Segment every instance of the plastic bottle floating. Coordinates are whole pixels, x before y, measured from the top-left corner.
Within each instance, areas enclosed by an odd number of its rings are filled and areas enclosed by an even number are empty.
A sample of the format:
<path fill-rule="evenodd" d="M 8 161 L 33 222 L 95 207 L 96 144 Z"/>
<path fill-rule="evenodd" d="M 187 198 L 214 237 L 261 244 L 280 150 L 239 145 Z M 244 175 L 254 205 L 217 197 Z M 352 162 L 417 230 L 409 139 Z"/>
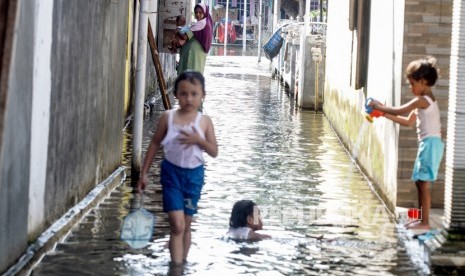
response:
<path fill-rule="evenodd" d="M 384 112 L 377 110 L 374 109 L 370 106 L 368 105 L 375 99 L 371 98 L 367 98 L 365 104 L 365 111 L 366 113 L 365 118 L 371 123 L 373 122 L 373 118 L 377 118 L 381 116 L 384 116 Z"/>

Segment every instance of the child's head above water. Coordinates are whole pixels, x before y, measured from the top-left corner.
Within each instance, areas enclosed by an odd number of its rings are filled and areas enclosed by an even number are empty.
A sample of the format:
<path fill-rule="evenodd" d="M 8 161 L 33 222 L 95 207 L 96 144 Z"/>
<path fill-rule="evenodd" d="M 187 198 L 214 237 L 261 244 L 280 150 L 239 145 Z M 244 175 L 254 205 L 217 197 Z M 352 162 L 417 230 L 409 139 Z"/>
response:
<path fill-rule="evenodd" d="M 254 230 L 262 230 L 263 226 L 260 216 L 258 207 L 253 201 L 249 200 L 240 200 L 235 203 L 232 209 L 230 220 L 229 224 L 231 228 L 248 227 Z"/>
<path fill-rule="evenodd" d="M 406 69 L 406 75 L 407 79 L 412 79 L 418 81 L 422 79 L 426 80 L 428 86 L 433 86 L 436 82 L 438 78 L 438 70 L 436 66 L 436 59 L 431 56 L 427 56 L 427 57 L 415 60 L 409 63 Z"/>

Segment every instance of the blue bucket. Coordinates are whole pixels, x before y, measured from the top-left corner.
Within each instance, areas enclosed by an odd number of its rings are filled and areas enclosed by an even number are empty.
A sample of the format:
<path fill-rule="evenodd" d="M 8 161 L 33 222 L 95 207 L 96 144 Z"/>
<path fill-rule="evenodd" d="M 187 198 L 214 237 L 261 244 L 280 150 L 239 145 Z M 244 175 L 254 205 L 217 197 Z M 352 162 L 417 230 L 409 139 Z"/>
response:
<path fill-rule="evenodd" d="M 277 55 L 278 55 L 283 43 L 283 39 L 280 34 L 281 34 L 281 28 L 279 28 L 273 35 L 269 40 L 263 47 L 264 52 L 266 57 L 267 58 L 271 60 L 272 59 Z"/>

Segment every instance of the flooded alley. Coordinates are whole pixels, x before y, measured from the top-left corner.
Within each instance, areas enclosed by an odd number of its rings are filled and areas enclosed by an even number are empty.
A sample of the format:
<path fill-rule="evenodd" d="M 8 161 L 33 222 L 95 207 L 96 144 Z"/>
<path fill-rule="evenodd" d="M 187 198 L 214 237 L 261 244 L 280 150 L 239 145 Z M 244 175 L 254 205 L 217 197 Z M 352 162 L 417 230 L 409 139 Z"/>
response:
<path fill-rule="evenodd" d="M 339 140 L 323 113 L 296 109 L 292 95 L 288 95 L 278 80 L 271 78 L 270 61 L 264 58 L 259 64 L 255 56 L 222 56 L 223 51 L 217 50 L 218 56 L 208 56 L 205 72 L 207 94 L 203 105 L 204 113 L 212 117 L 219 146 L 219 156 L 214 159 L 206 155 L 206 175 L 198 212 L 192 224 L 192 244 L 187 263 L 182 271 L 170 271 L 170 256 L 166 246 L 169 236 L 169 227 L 166 214 L 162 212 L 161 188 L 159 184 L 159 163 L 161 159 L 159 154 L 151 169 L 151 182 L 143 199 L 145 208 L 155 214 L 156 220 L 152 242 L 144 249 L 132 249 L 119 238 L 123 218 L 138 204 L 139 196 L 133 196 L 130 180 L 131 148 L 130 126 L 125 131 L 123 164 L 128 168 L 126 180 L 107 198 L 87 215 L 32 271 L 32 275 L 267 275 L 424 275 L 425 271 L 421 260 L 412 257 L 404 242 L 405 234 L 396 224 L 394 217 L 382 203 Z M 255 242 L 236 242 L 225 238 L 233 203 L 241 199 L 251 199 L 257 203 L 261 211 L 265 232 L 271 235 L 272 239 Z M 163 111 L 162 104 L 156 106 L 145 120 L 143 148 L 144 154 L 153 132 L 155 123 Z"/>

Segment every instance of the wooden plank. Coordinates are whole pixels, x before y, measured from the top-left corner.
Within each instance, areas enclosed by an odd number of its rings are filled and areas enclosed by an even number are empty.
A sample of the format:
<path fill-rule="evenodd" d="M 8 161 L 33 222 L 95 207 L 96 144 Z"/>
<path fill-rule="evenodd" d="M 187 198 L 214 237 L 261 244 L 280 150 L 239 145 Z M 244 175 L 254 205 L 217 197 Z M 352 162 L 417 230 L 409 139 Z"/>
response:
<path fill-rule="evenodd" d="M 158 81 L 159 86 L 163 102 L 164 107 L 166 110 L 171 109 L 171 105 L 167 91 L 162 69 L 157 48 L 154 37 L 151 27 L 150 21 L 149 19 L 148 30 L 148 34 L 147 34 L 150 47 L 152 56 L 153 63 L 154 63 Z"/>

